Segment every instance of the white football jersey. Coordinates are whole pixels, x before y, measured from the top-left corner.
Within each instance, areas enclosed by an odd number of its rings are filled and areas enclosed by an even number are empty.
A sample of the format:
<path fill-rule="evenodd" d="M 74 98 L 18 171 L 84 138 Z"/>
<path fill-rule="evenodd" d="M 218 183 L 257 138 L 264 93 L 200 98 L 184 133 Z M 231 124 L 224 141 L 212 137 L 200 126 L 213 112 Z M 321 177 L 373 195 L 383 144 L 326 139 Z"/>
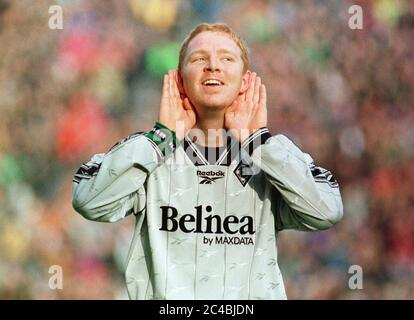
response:
<path fill-rule="evenodd" d="M 344 213 L 338 185 L 330 172 L 314 165 L 312 158 L 301 150 L 283 135 L 271 136 L 267 128 L 259 129 L 241 144 L 228 138 L 228 147 L 212 160 L 201 152 L 189 136 L 178 143 L 173 133 L 157 122 L 155 128 L 147 133 L 136 133 L 120 141 L 107 154 L 97 154 L 88 162 L 82 165 L 74 177 L 73 190 L 73 207 L 87 219 L 108 222 L 115 222 L 132 213 L 136 216 L 136 227 L 128 258 L 125 274 L 129 297 L 135 299 L 286 299 L 284 284 L 278 265 L 277 250 L 278 232 L 284 229 L 294 229 L 308 231 L 327 229 L 339 221 Z"/>

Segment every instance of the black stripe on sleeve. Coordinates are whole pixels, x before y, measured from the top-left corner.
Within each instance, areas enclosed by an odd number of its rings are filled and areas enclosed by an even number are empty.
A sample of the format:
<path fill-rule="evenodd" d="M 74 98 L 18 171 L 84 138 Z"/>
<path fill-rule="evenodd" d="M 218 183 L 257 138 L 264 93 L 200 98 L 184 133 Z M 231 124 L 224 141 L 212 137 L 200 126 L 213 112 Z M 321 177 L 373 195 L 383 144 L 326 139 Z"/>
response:
<path fill-rule="evenodd" d="M 268 128 L 266 127 L 262 127 L 253 133 L 246 139 L 245 139 L 241 145 L 248 153 L 251 156 L 255 149 L 261 145 L 266 143 L 266 142 L 271 136 L 271 135 Z"/>

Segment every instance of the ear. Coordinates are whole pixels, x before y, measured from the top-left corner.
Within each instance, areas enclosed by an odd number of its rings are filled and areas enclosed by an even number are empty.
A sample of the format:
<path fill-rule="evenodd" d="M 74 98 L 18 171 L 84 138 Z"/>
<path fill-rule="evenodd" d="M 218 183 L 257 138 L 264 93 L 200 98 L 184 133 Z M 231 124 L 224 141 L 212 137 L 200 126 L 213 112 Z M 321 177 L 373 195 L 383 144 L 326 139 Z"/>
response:
<path fill-rule="evenodd" d="M 182 98 L 185 97 L 186 97 L 185 89 L 184 88 L 183 79 L 179 70 L 177 70 L 176 73 L 176 81 L 178 89 Z"/>
<path fill-rule="evenodd" d="M 249 70 L 248 69 L 242 77 L 242 79 L 241 88 L 240 86 L 239 94 L 242 94 L 246 92 L 250 85 L 251 79 L 251 71 Z"/>

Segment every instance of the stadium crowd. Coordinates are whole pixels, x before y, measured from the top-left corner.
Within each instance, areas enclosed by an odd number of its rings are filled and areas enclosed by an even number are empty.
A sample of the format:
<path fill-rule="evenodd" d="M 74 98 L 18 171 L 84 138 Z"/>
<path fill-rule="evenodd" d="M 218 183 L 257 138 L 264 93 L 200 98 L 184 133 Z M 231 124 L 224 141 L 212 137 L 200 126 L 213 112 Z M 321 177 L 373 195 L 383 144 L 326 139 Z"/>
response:
<path fill-rule="evenodd" d="M 273 134 L 283 133 L 314 157 L 316 163 L 331 170 L 339 182 L 345 209 L 344 219 L 332 229 L 315 233 L 282 231 L 279 238 L 279 259 L 289 299 L 414 299 L 414 90 L 414 2 L 407 0 L 370 0 L 350 1 L 328 0 L 290 1 L 147 0 L 105 1 L 14 1 L 2 0 L 0 7 L 0 299 L 127 299 L 123 270 L 135 220 L 132 216 L 112 225 L 86 221 L 71 208 L 72 177 L 78 166 L 96 153 L 107 151 L 114 143 L 130 133 L 150 129 L 157 118 L 163 73 L 177 65 L 179 46 L 185 35 L 199 22 L 226 22 L 245 38 L 251 50 L 251 68 L 261 76 L 268 89 L 269 128 Z M 363 30 L 351 30 L 348 25 L 348 7 L 356 3 L 363 7 Z M 63 30 L 50 30 L 48 6 L 58 4 L 63 8 Z M 349 287 L 350 267 L 357 265 L 363 269 L 363 288 L 354 290 Z M 49 286 L 52 265 L 61 266 L 63 271 L 63 290 L 52 290 Z"/>

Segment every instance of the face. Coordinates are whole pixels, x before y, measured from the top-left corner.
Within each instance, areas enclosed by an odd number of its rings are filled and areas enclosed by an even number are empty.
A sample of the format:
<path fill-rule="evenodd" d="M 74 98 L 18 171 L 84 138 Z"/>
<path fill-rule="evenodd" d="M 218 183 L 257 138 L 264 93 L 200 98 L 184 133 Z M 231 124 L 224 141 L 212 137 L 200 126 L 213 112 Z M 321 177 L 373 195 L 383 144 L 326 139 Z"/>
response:
<path fill-rule="evenodd" d="M 243 63 L 241 57 L 241 50 L 237 45 L 229 36 L 224 33 L 206 31 L 199 34 L 191 40 L 188 46 L 181 71 L 181 78 L 185 93 L 196 109 L 199 112 L 206 108 L 217 109 L 224 109 L 231 105 L 238 95 L 247 89 L 249 76 L 249 72 L 243 73 Z"/>

